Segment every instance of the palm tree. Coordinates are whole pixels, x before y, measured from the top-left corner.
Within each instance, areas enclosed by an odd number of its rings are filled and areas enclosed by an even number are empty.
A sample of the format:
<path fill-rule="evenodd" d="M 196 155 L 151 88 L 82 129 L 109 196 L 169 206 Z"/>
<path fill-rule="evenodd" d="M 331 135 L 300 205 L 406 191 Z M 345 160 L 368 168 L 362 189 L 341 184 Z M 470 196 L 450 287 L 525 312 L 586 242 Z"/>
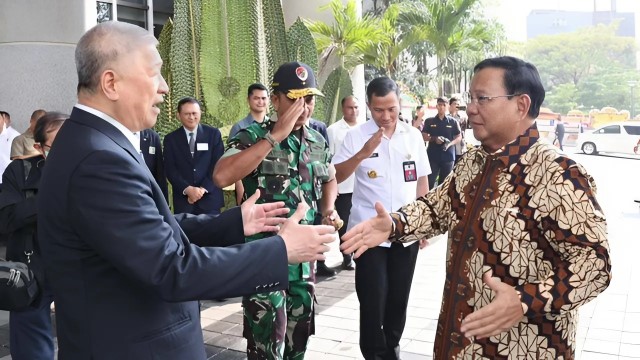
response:
<path fill-rule="evenodd" d="M 373 17 L 369 15 L 359 16 L 356 0 L 349 0 L 344 6 L 341 0 L 332 0 L 329 4 L 320 8 L 322 10 L 330 10 L 335 21 L 331 24 L 317 21 L 304 20 L 313 36 L 320 56 L 318 70 L 318 79 L 327 78 L 322 89 L 326 96 L 316 105 L 316 113 L 323 114 L 323 120 L 328 124 L 332 123 L 342 115 L 339 105 L 339 99 L 353 92 L 350 75 L 356 66 L 363 64 L 365 52 L 373 43 L 381 40 L 381 32 Z"/>
<path fill-rule="evenodd" d="M 449 54 L 453 52 L 460 47 L 463 41 L 468 36 L 463 32 L 465 21 L 471 16 L 473 7 L 480 2 L 477 0 L 420 0 L 415 3 L 417 3 L 417 9 L 416 14 L 425 13 L 431 15 L 428 18 L 424 17 L 427 21 L 422 21 L 414 24 L 422 33 L 426 35 L 426 39 L 433 45 L 437 59 L 438 83 L 438 93 L 443 96 L 443 75 Z"/>
<path fill-rule="evenodd" d="M 313 35 L 321 58 L 319 66 L 322 70 L 330 56 L 335 54 L 339 61 L 339 65 L 350 71 L 358 65 L 362 64 L 365 51 L 372 43 L 380 40 L 381 32 L 374 17 L 369 15 L 359 16 L 355 0 L 349 0 L 344 6 L 341 0 L 332 0 L 329 4 L 320 8 L 322 10 L 330 10 L 335 21 L 332 25 L 319 21 L 305 20 L 305 23 Z"/>
<path fill-rule="evenodd" d="M 383 35 L 381 41 L 371 44 L 366 54 L 365 59 L 366 63 L 374 66 L 381 70 L 387 76 L 394 77 L 403 59 L 406 50 L 411 46 L 425 41 L 427 35 L 423 28 L 415 25 L 427 22 L 430 17 L 428 13 L 424 12 L 416 12 L 417 9 L 414 2 L 402 2 L 389 5 L 379 19 L 378 22 Z"/>

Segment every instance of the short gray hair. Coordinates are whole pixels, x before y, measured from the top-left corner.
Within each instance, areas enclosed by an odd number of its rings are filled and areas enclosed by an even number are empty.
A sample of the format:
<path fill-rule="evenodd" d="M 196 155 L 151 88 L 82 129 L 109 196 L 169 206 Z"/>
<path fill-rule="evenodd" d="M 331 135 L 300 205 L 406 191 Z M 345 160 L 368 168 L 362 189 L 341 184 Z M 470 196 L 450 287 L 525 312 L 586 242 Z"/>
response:
<path fill-rule="evenodd" d="M 100 79 L 101 74 L 122 56 L 131 52 L 143 45 L 150 44 L 157 45 L 157 41 L 150 32 L 138 26 L 127 23 L 114 21 L 107 21 L 99 24 L 90 29 L 82 36 L 77 45 L 75 52 L 75 57 L 78 79 L 78 84 L 77 89 L 78 93 L 85 91 L 92 93 L 97 89 Z"/>

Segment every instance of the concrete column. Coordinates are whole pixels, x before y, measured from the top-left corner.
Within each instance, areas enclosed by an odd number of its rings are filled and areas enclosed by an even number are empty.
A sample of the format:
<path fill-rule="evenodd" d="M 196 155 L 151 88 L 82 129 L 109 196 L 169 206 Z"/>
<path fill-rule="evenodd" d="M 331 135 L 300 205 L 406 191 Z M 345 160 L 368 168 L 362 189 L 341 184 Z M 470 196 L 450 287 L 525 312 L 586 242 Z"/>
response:
<path fill-rule="evenodd" d="M 285 26 L 288 28 L 299 17 L 317 21 L 322 21 L 326 23 L 332 23 L 334 20 L 330 10 L 321 11 L 319 8 L 330 3 L 330 0 L 307 0 L 303 1 L 297 0 L 281 0 L 285 21 Z M 365 89 L 364 72 L 364 65 L 359 65 L 351 72 L 351 78 L 355 96 L 359 99 L 360 113 L 361 120 L 364 121 L 366 117 Z M 329 74 L 327 73 L 317 74 L 319 83 L 323 84 Z M 362 1 L 356 1 L 359 13 L 362 14 Z M 343 0 L 343 3 L 347 3 L 348 0 Z"/>
<path fill-rule="evenodd" d="M 41 108 L 52 111 L 70 112 L 76 100 L 77 77 L 75 70 L 74 56 L 75 46 L 82 34 L 96 23 L 96 0 L 55 0 L 55 6 L 51 0 L 2 0 L 0 4 L 0 70 L 0 109 L 10 113 L 13 127 L 22 132 L 28 127 L 29 118 L 33 110 Z"/>

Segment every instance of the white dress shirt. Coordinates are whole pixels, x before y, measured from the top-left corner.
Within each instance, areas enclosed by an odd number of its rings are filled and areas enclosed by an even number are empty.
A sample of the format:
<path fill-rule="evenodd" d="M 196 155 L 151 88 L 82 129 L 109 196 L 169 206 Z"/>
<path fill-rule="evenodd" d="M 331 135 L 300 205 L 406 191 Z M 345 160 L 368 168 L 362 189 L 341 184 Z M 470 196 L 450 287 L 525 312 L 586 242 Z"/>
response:
<path fill-rule="evenodd" d="M 2 175 L 8 166 L 11 161 L 10 158 L 11 148 L 14 138 L 20 135 L 16 130 L 11 127 L 7 128 L 3 121 L 2 127 L 2 131 L 0 134 L 0 183 L 2 183 Z"/>
<path fill-rule="evenodd" d="M 76 104 L 75 107 L 82 110 L 90 113 L 104 120 L 118 129 L 130 142 L 139 155 L 141 153 L 140 144 L 139 134 L 135 134 L 121 123 L 116 120 L 108 115 L 98 110 L 85 105 L 80 104 Z"/>
<path fill-rule="evenodd" d="M 354 172 L 355 178 L 351 212 L 348 224 L 348 230 L 363 221 L 376 216 L 374 205 L 376 201 L 380 201 L 388 211 L 394 211 L 416 199 L 418 181 L 405 181 L 405 173 L 403 163 L 415 161 L 416 179 L 425 176 L 431 173 L 424 143 L 419 130 L 405 123 L 398 120 L 394 134 L 390 138 L 383 136 L 381 143 L 370 157 L 362 161 Z M 346 134 L 342 145 L 333 159 L 333 164 L 339 164 L 353 157 L 379 129 L 375 121 L 371 120 L 360 125 Z M 390 247 L 391 243 L 387 241 L 379 246 Z M 412 242 L 403 244 L 409 246 Z"/>
<path fill-rule="evenodd" d="M 327 128 L 327 132 L 329 143 L 329 147 L 331 154 L 335 156 L 342 145 L 345 137 L 348 132 L 358 126 L 359 123 L 351 127 L 343 118 Z M 338 184 L 338 194 L 346 194 L 353 193 L 355 177 L 355 174 L 353 174 L 342 182 Z"/>

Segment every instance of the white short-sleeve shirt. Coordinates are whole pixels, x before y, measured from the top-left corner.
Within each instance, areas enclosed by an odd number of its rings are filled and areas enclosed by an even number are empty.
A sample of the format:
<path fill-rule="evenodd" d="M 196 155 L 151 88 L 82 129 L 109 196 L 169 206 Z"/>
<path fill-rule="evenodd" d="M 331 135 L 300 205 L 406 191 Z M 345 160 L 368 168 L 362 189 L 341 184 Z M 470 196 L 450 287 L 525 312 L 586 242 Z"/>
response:
<path fill-rule="evenodd" d="M 329 126 L 327 130 L 328 139 L 330 151 L 334 156 L 341 147 L 347 132 L 359 125 L 350 126 L 343 118 L 337 122 Z M 354 184 L 354 180 L 355 176 L 353 174 L 342 182 L 338 184 L 338 194 L 344 194 L 353 193 Z"/>
<path fill-rule="evenodd" d="M 388 211 L 394 211 L 416 199 L 417 187 L 417 179 L 431 173 L 424 142 L 419 130 L 408 124 L 398 121 L 393 135 L 389 138 L 383 136 L 381 143 L 370 157 L 362 161 L 354 172 L 355 180 L 351 212 L 348 224 L 349 229 L 361 222 L 377 215 L 374 206 L 376 201 L 380 201 Z M 353 157 L 376 132 L 380 129 L 374 121 L 370 120 L 360 125 L 348 132 L 342 145 L 332 160 L 332 164 L 339 164 Z M 405 181 L 405 169 L 411 169 L 412 161 L 415 165 L 416 181 Z M 379 246 L 389 247 L 391 242 L 385 242 Z M 405 243 L 406 247 L 412 243 Z"/>

